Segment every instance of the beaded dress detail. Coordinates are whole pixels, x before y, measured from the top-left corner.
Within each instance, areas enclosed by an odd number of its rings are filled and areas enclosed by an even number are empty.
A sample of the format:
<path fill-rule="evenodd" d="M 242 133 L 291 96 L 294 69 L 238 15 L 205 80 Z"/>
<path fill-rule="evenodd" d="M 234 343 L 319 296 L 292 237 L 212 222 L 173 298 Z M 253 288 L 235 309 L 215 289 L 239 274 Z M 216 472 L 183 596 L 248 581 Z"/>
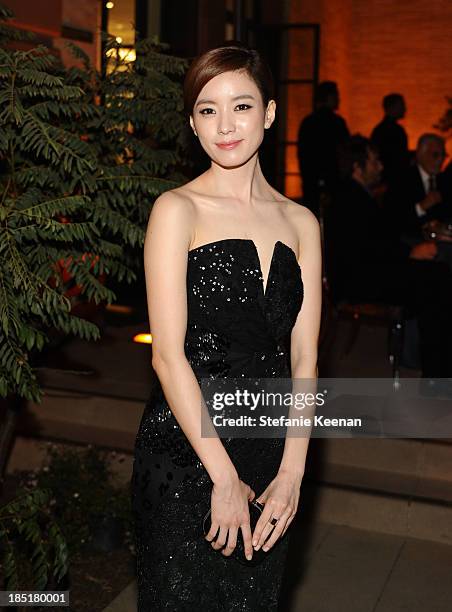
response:
<path fill-rule="evenodd" d="M 224 556 L 205 541 L 201 529 L 202 517 L 210 506 L 212 481 L 170 410 L 156 375 L 136 437 L 132 481 L 132 504 L 134 516 L 137 563 L 138 612 L 194 612 L 201 608 L 209 612 L 276 612 L 291 530 L 261 564 L 254 566 L 246 566 Z M 209 243 L 189 251 L 187 269 L 187 330 L 185 340 L 185 354 L 198 381 L 229 377 L 290 378 L 290 335 L 303 301 L 303 285 L 300 266 L 293 250 L 280 240 L 275 243 L 265 289 L 257 248 L 251 239 L 230 238 Z M 284 438 L 227 438 L 222 440 L 241 479 L 255 491 L 257 498 L 276 475 L 282 458 Z"/>

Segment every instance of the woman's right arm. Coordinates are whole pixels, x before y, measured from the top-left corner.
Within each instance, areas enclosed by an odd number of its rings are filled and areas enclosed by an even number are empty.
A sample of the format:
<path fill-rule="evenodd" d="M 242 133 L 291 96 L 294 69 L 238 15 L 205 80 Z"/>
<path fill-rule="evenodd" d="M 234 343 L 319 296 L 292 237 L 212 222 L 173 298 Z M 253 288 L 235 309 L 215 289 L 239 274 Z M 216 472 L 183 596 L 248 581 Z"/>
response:
<path fill-rule="evenodd" d="M 185 354 L 184 348 L 187 325 L 187 304 L 186 281 L 188 257 L 192 229 L 194 225 L 194 215 L 191 202 L 175 192 L 166 192 L 157 198 L 151 211 L 146 234 L 144 250 L 144 262 L 149 320 L 152 337 L 152 365 L 158 377 L 168 404 L 182 430 L 207 471 L 213 483 L 216 503 L 212 503 L 212 538 L 216 532 L 215 525 L 221 529 L 215 548 L 220 548 L 228 530 L 226 523 L 230 524 L 228 546 L 235 545 L 235 523 L 249 523 L 247 496 L 251 499 L 255 496 L 248 486 L 241 482 L 234 465 L 219 437 L 201 437 L 201 422 L 202 406 L 202 396 L 199 384 Z M 251 534 L 245 534 L 243 529 L 246 552 L 252 555 Z"/>
<path fill-rule="evenodd" d="M 152 338 L 152 365 L 159 379 L 167 401 L 180 426 L 214 482 L 234 479 L 237 475 L 235 468 L 219 438 L 201 438 L 201 391 L 197 380 L 185 355 L 184 346 L 187 322 L 186 273 L 192 223 L 191 203 L 175 192 L 165 192 L 155 202 L 149 219 L 144 248 L 144 261 L 149 319 Z"/>

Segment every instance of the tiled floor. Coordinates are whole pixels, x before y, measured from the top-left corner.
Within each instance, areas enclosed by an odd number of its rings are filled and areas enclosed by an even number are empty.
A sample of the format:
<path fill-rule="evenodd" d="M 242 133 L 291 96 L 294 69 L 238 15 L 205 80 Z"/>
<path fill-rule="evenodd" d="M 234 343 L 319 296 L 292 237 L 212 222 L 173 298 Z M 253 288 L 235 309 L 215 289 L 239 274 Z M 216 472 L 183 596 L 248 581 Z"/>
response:
<path fill-rule="evenodd" d="M 452 547 L 426 541 L 400 537 L 318 522 L 307 529 L 298 526 L 293 538 L 280 612 L 449 612 L 452 608 Z M 136 612 L 136 585 L 132 584 L 103 612 Z"/>
<path fill-rule="evenodd" d="M 282 604 L 281 612 L 415 612 L 421 611 L 448 612 L 452 609 L 452 547 L 431 542 L 360 530 L 338 525 L 317 524 L 305 555 L 301 545 L 291 559 L 292 568 L 298 567 L 296 583 L 290 594 Z"/>

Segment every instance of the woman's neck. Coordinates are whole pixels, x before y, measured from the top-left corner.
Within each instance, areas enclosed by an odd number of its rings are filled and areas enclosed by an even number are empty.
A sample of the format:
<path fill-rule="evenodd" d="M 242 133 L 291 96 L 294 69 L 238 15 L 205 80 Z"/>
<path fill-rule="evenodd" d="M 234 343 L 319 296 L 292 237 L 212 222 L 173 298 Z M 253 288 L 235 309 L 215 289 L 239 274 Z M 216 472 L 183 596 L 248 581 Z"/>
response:
<path fill-rule="evenodd" d="M 236 200 L 241 202 L 245 205 L 251 204 L 254 198 L 268 198 L 271 191 L 271 189 L 262 172 L 257 152 L 244 164 L 235 168 L 225 168 L 213 162 L 209 170 L 204 173 L 204 178 L 206 187 L 209 192 L 224 197 L 232 197 Z"/>

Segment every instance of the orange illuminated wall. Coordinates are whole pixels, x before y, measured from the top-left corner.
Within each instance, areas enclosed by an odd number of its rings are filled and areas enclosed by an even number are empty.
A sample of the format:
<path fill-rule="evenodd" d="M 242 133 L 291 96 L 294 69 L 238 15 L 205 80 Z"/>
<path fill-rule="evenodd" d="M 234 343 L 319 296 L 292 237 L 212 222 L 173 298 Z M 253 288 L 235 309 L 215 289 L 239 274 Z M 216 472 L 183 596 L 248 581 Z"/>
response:
<path fill-rule="evenodd" d="M 3 0 L 4 4 L 14 11 L 15 17 L 13 24 L 23 29 L 29 30 L 52 37 L 59 35 L 61 25 L 62 7 L 62 0 L 46 0 L 46 2 L 30 2 L 30 0 Z"/>
<path fill-rule="evenodd" d="M 77 62 L 65 47 L 69 40 L 81 48 L 90 57 L 93 64 L 100 67 L 100 45 L 99 34 L 101 22 L 101 3 L 96 0 L 51 0 L 40 1 L 24 0 L 2 0 L 2 2 L 12 10 L 15 16 L 11 24 L 21 29 L 30 31 L 47 39 L 46 44 L 58 50 L 65 64 L 69 65 Z"/>
<path fill-rule="evenodd" d="M 414 149 L 418 136 L 424 131 L 436 131 L 433 127 L 447 107 L 445 96 L 452 96 L 451 62 L 452 54 L 452 0 L 291 0 L 289 4 L 289 21 L 294 22 L 311 22 L 320 24 L 320 80 L 334 80 L 338 82 L 341 94 L 341 111 L 352 132 L 360 132 L 367 136 L 382 116 L 381 100 L 384 95 L 393 91 L 402 93 L 406 98 L 408 111 L 404 124 L 409 136 L 410 147 Z M 293 118 L 298 113 L 296 108 L 289 108 L 288 114 Z M 449 143 L 449 154 L 452 149 Z"/>
<path fill-rule="evenodd" d="M 353 30 L 351 57 L 351 94 L 354 100 L 350 115 L 351 125 L 367 133 L 373 126 L 374 122 L 379 116 L 379 105 L 382 94 L 395 90 L 405 94 L 408 110 L 405 125 L 413 148 L 419 135 L 425 131 L 431 131 L 446 107 L 445 95 L 452 95 L 451 61 L 452 55 L 452 2 L 448 0 L 415 0 L 394 2 L 390 0 L 375 0 L 366 2 L 354 1 Z"/>

